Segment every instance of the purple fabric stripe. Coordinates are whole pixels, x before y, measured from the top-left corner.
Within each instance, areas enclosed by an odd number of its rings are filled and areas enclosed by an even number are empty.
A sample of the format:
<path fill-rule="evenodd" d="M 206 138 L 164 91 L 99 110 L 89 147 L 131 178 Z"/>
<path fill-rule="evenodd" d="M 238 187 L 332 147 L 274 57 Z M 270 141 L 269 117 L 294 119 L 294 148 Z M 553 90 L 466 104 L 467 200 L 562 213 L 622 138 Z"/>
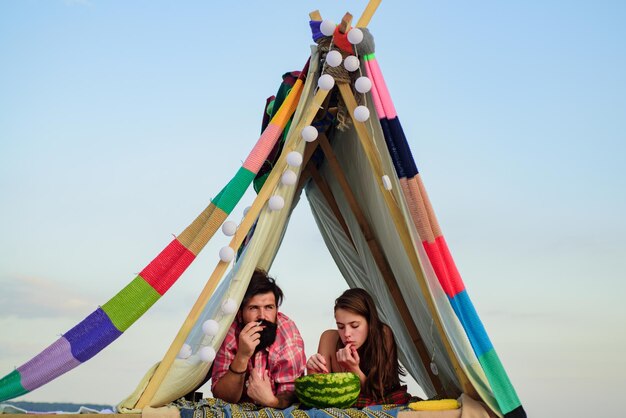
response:
<path fill-rule="evenodd" d="M 70 344 L 63 336 L 28 362 L 17 368 L 22 377 L 22 385 L 27 391 L 31 391 L 41 386 L 81 364 L 81 362 L 74 358 L 71 353 Z"/>
<path fill-rule="evenodd" d="M 68 332 L 63 336 L 70 342 L 72 355 L 81 362 L 87 361 L 107 346 L 122 334 L 114 325 L 106 313 L 100 307 Z"/>
<path fill-rule="evenodd" d="M 324 36 L 321 31 L 320 26 L 321 28 L 321 21 L 309 21 L 312 34 L 312 37 L 313 41 L 317 42 L 320 38 L 324 37 Z"/>

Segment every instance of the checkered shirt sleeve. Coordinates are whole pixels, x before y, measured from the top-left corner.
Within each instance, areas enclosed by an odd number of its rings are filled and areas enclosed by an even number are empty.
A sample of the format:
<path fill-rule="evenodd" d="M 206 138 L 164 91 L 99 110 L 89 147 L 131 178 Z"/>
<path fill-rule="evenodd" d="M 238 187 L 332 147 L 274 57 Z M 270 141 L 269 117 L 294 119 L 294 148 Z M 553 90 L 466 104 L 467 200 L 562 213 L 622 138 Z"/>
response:
<path fill-rule="evenodd" d="M 274 385 L 276 395 L 287 392 L 295 392 L 295 380 L 304 374 L 306 363 L 306 358 L 303 340 L 294 322 L 283 314 L 279 313 L 281 321 L 279 322 L 278 333 L 276 340 L 269 352 L 268 361 L 268 366 Z"/>

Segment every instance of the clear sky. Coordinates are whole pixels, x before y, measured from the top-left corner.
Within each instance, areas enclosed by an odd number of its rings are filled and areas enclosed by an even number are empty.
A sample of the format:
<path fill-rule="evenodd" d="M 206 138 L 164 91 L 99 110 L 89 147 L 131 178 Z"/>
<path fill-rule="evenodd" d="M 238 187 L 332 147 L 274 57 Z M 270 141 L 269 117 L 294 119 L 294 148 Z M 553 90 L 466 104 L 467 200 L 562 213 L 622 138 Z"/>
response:
<path fill-rule="evenodd" d="M 450 248 L 476 307 L 527 411 L 533 417 L 617 417 L 626 383 L 626 309 L 624 305 L 626 244 L 626 174 L 626 3 L 619 1 L 516 1 L 438 2 L 384 0 L 370 25 L 377 47 L 377 56 Z M 366 1 L 201 1 L 3 0 L 0 6 L 0 376 L 29 360 L 125 286 L 153 257 L 201 211 L 235 172 L 258 137 L 264 100 L 277 89 L 282 73 L 301 68 L 309 54 L 308 12 L 319 8 L 323 16 L 338 21 L 347 10 L 358 19 Z M 111 346 L 82 366 L 26 396 L 22 400 L 116 403 L 130 393 L 149 366 L 162 357 L 216 263 L 218 250 L 227 240 L 218 236 L 163 299 Z M 332 301 L 347 286 L 342 283 L 303 200 L 293 216 L 290 228 L 272 271 L 288 295 L 283 308 L 303 329 L 308 354 L 315 352 L 320 331 L 333 325 Z M 237 221 L 253 199 L 249 194 L 231 217 Z"/>

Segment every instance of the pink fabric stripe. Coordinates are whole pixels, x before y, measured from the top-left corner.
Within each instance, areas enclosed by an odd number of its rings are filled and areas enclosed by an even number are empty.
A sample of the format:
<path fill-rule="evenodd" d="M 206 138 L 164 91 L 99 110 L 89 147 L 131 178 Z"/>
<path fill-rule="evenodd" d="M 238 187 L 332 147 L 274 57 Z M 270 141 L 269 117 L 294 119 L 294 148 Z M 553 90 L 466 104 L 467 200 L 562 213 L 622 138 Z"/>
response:
<path fill-rule="evenodd" d="M 366 68 L 366 72 L 368 77 L 372 83 L 371 95 L 373 100 L 376 111 L 378 115 L 379 119 L 383 119 L 386 117 L 382 103 L 380 97 L 376 84 L 374 81 L 371 68 L 370 67 L 370 60 L 365 60 Z"/>
<path fill-rule="evenodd" d="M 78 366 L 81 362 L 72 356 L 70 342 L 63 337 L 61 337 L 35 357 L 17 369 L 21 375 L 21 383 L 25 390 L 31 391 L 49 382 L 57 377 Z"/>
<path fill-rule="evenodd" d="M 243 167 L 252 172 L 257 174 L 272 149 L 273 148 L 283 129 L 279 126 L 270 123 L 266 128 L 257 142 L 255 146 L 245 161 Z"/>
<path fill-rule="evenodd" d="M 397 113 L 392 101 L 381 71 L 376 59 L 371 59 L 373 60 L 369 60 L 371 70 L 373 74 L 374 82 L 377 86 L 382 104 L 388 119 L 392 119 L 397 117 Z"/>

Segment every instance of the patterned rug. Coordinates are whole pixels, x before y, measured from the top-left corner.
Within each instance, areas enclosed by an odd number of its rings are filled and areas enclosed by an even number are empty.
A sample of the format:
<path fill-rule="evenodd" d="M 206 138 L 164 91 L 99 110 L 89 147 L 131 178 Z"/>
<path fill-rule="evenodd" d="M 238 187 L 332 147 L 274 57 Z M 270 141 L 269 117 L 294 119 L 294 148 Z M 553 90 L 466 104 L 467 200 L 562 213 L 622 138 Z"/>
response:
<path fill-rule="evenodd" d="M 285 409 L 277 409 L 257 406 L 251 403 L 230 404 L 219 399 L 208 398 L 195 402 L 180 399 L 171 404 L 179 409 L 181 418 L 397 418 L 397 413 L 401 410 L 407 410 L 406 406 L 393 404 L 387 405 L 375 405 L 361 409 L 353 408 L 346 409 L 332 408 L 319 409 L 311 408 L 300 408 L 300 404 L 295 404 Z"/>

